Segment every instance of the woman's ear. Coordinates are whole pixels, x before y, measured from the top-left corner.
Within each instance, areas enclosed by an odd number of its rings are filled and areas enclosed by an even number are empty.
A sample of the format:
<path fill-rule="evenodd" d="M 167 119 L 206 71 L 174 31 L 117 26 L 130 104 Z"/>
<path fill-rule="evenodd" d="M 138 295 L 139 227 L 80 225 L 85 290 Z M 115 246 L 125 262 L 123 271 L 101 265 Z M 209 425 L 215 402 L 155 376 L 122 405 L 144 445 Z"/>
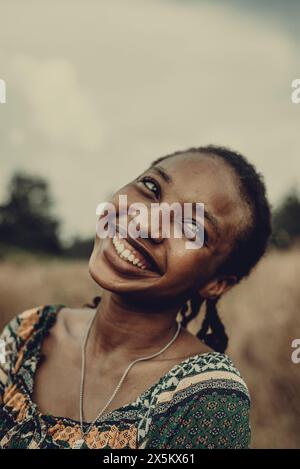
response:
<path fill-rule="evenodd" d="M 206 299 L 215 299 L 219 297 L 234 286 L 237 282 L 237 277 L 233 275 L 226 275 L 216 278 L 208 282 L 205 286 L 201 287 L 198 291 L 199 291 L 200 296 Z"/>

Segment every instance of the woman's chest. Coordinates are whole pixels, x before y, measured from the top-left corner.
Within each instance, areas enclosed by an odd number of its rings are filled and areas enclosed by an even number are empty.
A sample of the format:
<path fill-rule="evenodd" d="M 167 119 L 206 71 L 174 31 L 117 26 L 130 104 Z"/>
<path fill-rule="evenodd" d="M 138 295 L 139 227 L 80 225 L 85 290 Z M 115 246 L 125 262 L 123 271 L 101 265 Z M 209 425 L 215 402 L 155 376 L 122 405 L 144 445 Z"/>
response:
<path fill-rule="evenodd" d="M 125 374 L 128 364 L 98 364 L 86 362 L 84 370 L 82 369 L 80 355 L 75 357 L 68 352 L 63 353 L 61 349 L 48 356 L 38 367 L 34 375 L 33 392 L 32 399 L 41 414 L 45 414 L 70 418 L 79 421 L 80 413 L 80 398 L 82 389 L 83 419 L 91 423 L 99 413 L 107 413 L 135 402 L 144 392 L 158 384 L 161 380 L 174 365 L 176 361 L 156 362 L 141 362 L 134 364 Z"/>

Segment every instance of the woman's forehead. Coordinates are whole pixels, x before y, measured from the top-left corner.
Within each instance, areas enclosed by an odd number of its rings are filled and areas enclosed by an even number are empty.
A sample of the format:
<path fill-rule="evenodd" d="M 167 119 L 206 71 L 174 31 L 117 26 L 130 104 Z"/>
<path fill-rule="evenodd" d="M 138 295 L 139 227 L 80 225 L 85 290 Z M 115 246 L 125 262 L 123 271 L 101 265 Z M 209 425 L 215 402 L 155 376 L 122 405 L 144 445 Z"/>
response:
<path fill-rule="evenodd" d="M 195 197 L 203 196 L 218 200 L 219 198 L 226 199 L 226 205 L 230 199 L 240 197 L 238 179 L 232 168 L 219 158 L 200 154 L 185 153 L 167 158 L 159 163 L 157 167 L 163 169 L 170 180 L 169 189 L 175 191 L 179 194 L 184 196 L 183 198 L 190 202 L 202 202 L 199 200 L 195 200 Z"/>
<path fill-rule="evenodd" d="M 194 152 L 188 152 L 180 154 L 168 157 L 160 162 L 159 165 L 167 169 L 173 173 L 175 173 L 179 170 L 180 172 L 184 171 L 185 172 L 195 173 L 207 172 L 216 169 L 225 171 L 226 169 L 231 173 L 231 168 L 221 158 L 216 155 L 198 153 Z"/>

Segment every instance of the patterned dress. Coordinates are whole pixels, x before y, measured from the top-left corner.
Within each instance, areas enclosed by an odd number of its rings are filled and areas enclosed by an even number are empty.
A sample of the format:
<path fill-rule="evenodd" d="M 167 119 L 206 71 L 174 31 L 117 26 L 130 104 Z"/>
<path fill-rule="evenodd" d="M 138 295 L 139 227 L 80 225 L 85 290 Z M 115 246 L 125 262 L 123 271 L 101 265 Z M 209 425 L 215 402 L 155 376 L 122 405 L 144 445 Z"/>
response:
<path fill-rule="evenodd" d="M 99 449 L 131 449 L 150 448 L 171 449 L 224 448 L 248 448 L 250 443 L 249 409 L 250 401 L 248 390 L 239 372 L 227 356 L 216 352 L 191 356 L 176 365 L 143 393 L 133 402 L 101 416 L 86 437 L 84 447 Z M 79 422 L 69 418 L 42 414 L 32 400 L 32 394 L 35 371 L 41 358 L 41 346 L 43 339 L 55 322 L 58 310 L 64 305 L 50 305 L 37 307 L 17 315 L 4 329 L 0 337 L 5 343 L 5 358 L 0 365 L 0 448 L 72 448 L 76 440 L 81 438 Z M 90 425 L 84 422 L 84 430 Z"/>

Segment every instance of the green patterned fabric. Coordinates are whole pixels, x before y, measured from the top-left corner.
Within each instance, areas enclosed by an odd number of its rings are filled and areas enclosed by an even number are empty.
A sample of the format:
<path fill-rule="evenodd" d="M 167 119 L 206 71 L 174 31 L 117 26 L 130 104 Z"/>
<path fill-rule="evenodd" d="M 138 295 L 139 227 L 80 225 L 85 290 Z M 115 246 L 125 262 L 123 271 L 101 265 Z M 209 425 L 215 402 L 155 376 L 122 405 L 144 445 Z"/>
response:
<path fill-rule="evenodd" d="M 248 390 L 238 371 L 228 356 L 216 352 L 191 356 L 175 366 L 142 394 L 133 402 L 101 416 L 88 434 L 83 447 L 100 449 L 125 448 L 135 449 L 144 448 L 178 449 L 215 448 L 248 448 L 250 444 L 250 432 L 249 419 L 250 399 Z M 32 400 L 33 378 L 41 356 L 41 346 L 43 339 L 55 322 L 58 313 L 63 304 L 37 307 L 19 314 L 6 326 L 0 337 L 5 341 L 6 361 L 0 365 L 0 448 L 71 448 L 81 436 L 79 422 L 70 418 L 42 414 Z M 88 429 L 88 423 L 84 423 L 84 427 Z"/>

